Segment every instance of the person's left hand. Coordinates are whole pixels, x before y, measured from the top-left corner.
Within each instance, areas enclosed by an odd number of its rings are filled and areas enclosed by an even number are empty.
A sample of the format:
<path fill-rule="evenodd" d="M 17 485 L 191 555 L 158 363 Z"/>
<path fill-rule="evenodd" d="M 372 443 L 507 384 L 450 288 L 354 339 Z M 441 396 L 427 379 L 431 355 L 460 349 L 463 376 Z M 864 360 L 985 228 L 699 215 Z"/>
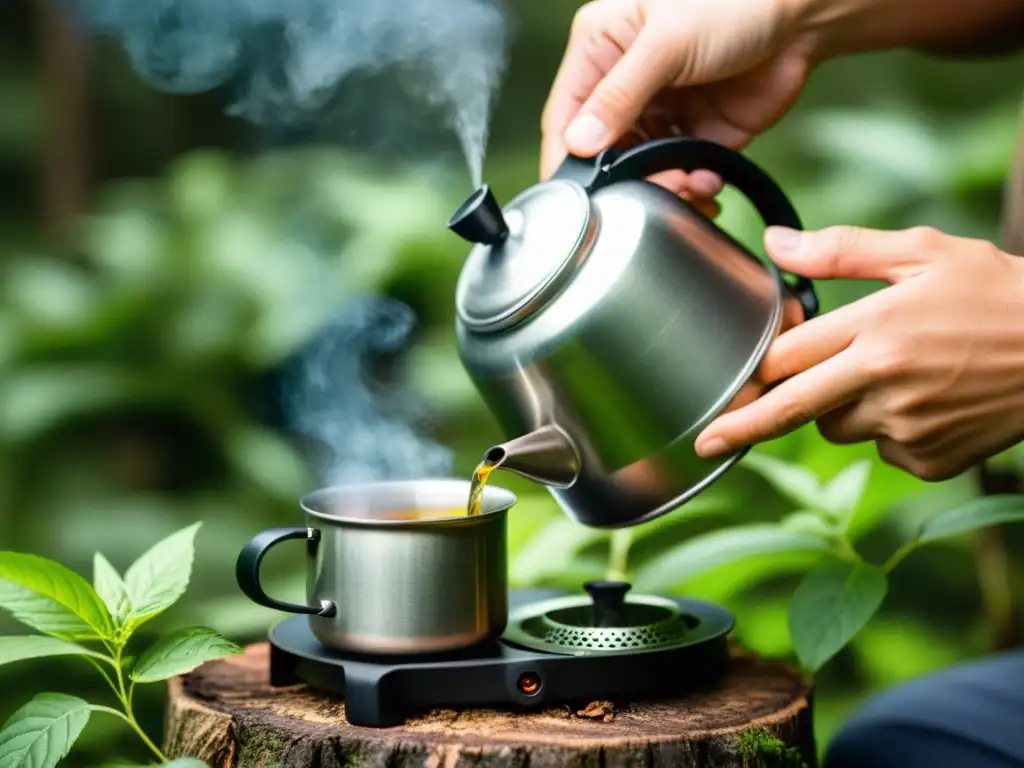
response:
<path fill-rule="evenodd" d="M 700 456 L 711 457 L 784 435 L 813 420 L 826 440 L 840 444 L 875 441 L 882 459 L 925 480 L 945 480 L 1024 439 L 1024 258 L 1009 255 L 987 242 L 956 237 L 925 228 L 894 232 L 837 227 L 805 234 L 776 228 L 766 233 L 767 252 L 781 269 L 812 278 L 879 279 L 891 284 L 862 299 L 789 329 L 777 338 L 760 366 L 758 379 L 772 388 L 752 403 L 720 416 L 703 430 L 695 445 Z"/>

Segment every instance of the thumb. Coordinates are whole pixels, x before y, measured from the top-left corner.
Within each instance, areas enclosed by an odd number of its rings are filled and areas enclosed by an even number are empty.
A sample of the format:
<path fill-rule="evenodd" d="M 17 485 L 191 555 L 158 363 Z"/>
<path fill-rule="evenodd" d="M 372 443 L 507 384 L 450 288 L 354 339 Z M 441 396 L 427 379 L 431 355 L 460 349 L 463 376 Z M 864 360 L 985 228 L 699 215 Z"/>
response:
<path fill-rule="evenodd" d="M 945 236 L 932 230 L 916 229 L 893 232 L 843 226 L 837 226 L 815 231 L 803 232 L 782 227 L 770 227 L 765 234 L 765 247 L 773 262 L 781 269 L 812 279 L 867 279 L 896 283 L 921 272 L 935 257 L 942 247 L 936 248 L 936 240 Z"/>
<path fill-rule="evenodd" d="M 678 74 L 672 45 L 668 44 L 650 26 L 645 26 L 624 54 L 599 83 L 583 105 L 565 133 L 565 142 L 570 152 L 581 157 L 592 157 L 611 145 L 627 132 L 639 119 L 646 106 L 658 93 L 671 84 Z"/>

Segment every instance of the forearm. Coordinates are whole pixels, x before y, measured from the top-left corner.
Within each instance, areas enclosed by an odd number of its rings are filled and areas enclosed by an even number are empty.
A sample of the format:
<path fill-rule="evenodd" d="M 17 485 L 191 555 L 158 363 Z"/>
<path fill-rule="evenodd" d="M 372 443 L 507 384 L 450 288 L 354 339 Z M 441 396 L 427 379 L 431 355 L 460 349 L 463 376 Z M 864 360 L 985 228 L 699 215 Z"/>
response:
<path fill-rule="evenodd" d="M 826 59 L 845 54 L 891 48 L 908 47 L 944 53 L 976 52 L 981 53 L 994 52 L 1024 43 L 1024 0 L 791 0 L 799 21 L 816 39 L 817 58 Z"/>

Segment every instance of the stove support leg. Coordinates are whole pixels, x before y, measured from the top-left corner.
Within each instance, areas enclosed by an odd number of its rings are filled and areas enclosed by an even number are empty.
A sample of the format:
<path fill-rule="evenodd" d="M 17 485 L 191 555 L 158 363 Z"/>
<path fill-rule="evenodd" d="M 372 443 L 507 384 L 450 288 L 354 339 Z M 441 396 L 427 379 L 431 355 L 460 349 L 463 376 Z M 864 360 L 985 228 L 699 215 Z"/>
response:
<path fill-rule="evenodd" d="M 388 693 L 387 679 L 368 675 L 354 674 L 350 672 L 346 679 L 345 706 L 346 718 L 351 725 L 370 727 L 388 727 L 402 725 L 406 719 L 400 711 L 392 705 Z"/>
<path fill-rule="evenodd" d="M 271 687 L 285 687 L 299 684 L 301 682 L 296 674 L 296 666 L 294 658 L 283 652 L 271 643 L 270 648 L 270 670 L 269 679 Z"/>

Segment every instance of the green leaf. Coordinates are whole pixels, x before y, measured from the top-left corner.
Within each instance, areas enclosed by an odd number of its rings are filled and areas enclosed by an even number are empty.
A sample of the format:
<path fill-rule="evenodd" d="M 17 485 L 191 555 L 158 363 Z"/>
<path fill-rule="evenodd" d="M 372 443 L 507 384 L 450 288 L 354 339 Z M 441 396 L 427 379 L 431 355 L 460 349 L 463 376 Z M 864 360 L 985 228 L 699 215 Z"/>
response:
<path fill-rule="evenodd" d="M 510 569 L 510 577 L 516 584 L 528 586 L 540 583 L 545 579 L 564 570 L 570 566 L 577 553 L 593 543 L 610 538 L 609 531 L 590 528 L 560 514 L 534 536 L 512 561 Z"/>
<path fill-rule="evenodd" d="M 66 756 L 90 718 L 90 705 L 85 701 L 76 697 L 53 693 L 44 693 L 37 696 L 13 714 L 0 731 L 0 767 L 5 768 L 52 768 Z"/>
<path fill-rule="evenodd" d="M 834 530 L 818 513 L 807 511 L 798 511 L 786 516 L 780 521 L 781 526 L 791 531 L 815 535 L 827 538 L 835 534 Z"/>
<path fill-rule="evenodd" d="M 1016 495 L 997 495 L 975 499 L 948 510 L 936 514 L 924 520 L 916 539 L 921 543 L 927 543 L 986 527 L 1012 522 L 1024 521 L 1024 496 Z"/>
<path fill-rule="evenodd" d="M 242 648 L 211 629 L 203 627 L 194 627 L 176 631 L 160 639 L 142 655 L 131 674 L 133 680 L 140 683 L 154 682 L 191 671 L 205 662 L 241 653 Z"/>
<path fill-rule="evenodd" d="M 95 590 L 107 607 L 117 627 L 121 627 L 131 610 L 131 606 L 126 585 L 116 570 L 101 553 L 96 552 L 94 556 L 94 572 L 93 581 Z"/>
<path fill-rule="evenodd" d="M 669 592 L 681 593 L 723 604 L 728 604 L 767 581 L 783 578 L 801 577 L 822 560 L 822 553 L 813 551 L 791 551 L 749 556 L 726 564 L 696 576 L 687 578 L 684 582 L 673 586 Z M 787 649 L 791 648 L 787 634 Z"/>
<path fill-rule="evenodd" d="M 96 633 L 73 612 L 55 601 L 14 583 L 0 579 L 0 608 L 8 610 L 15 619 L 36 630 L 60 637 L 74 639 L 96 639 Z"/>
<path fill-rule="evenodd" d="M 108 638 L 112 631 L 112 622 L 108 611 L 91 585 L 80 576 L 59 563 L 31 554 L 12 552 L 0 552 L 0 607 L 10 611 L 14 618 L 42 632 L 69 638 Z"/>
<path fill-rule="evenodd" d="M 666 530 L 700 518 L 712 515 L 729 513 L 737 507 L 735 494 L 720 489 L 710 489 L 689 501 L 679 508 L 650 521 L 631 528 L 633 541 L 636 542 L 660 535 Z"/>
<path fill-rule="evenodd" d="M 797 464 L 790 463 L 762 453 L 750 451 L 742 460 L 740 464 L 759 474 L 781 493 L 799 506 L 814 509 L 822 509 L 824 505 L 824 492 L 816 474 L 810 470 Z"/>
<path fill-rule="evenodd" d="M 88 648 L 52 637 L 41 635 L 16 635 L 14 636 L 0 636 L 0 665 L 36 658 L 73 655 L 88 656 L 106 660 L 107 657 Z"/>
<path fill-rule="evenodd" d="M 125 581 L 131 609 L 126 621 L 126 630 L 130 632 L 145 622 L 160 614 L 180 599 L 189 584 L 194 556 L 194 538 L 202 523 L 196 523 L 172 534 L 152 547 L 130 566 L 125 575 Z"/>
<path fill-rule="evenodd" d="M 564 516 L 556 508 L 555 517 L 520 547 L 511 564 L 510 575 L 514 584 L 528 586 L 547 582 L 557 576 L 565 575 L 571 567 L 578 564 L 579 554 L 589 547 L 613 538 L 608 530 L 590 528 Z M 726 513 L 733 507 L 733 498 L 720 490 L 712 490 L 692 500 L 678 510 L 631 529 L 630 537 L 634 543 L 657 536 L 666 530 L 704 516 Z M 633 570 L 633 562 L 628 562 L 629 569 Z"/>
<path fill-rule="evenodd" d="M 637 570 L 635 581 L 638 589 L 665 591 L 714 569 L 749 557 L 798 552 L 827 552 L 830 548 L 830 541 L 820 536 L 786 529 L 776 524 L 758 523 L 720 529 L 692 538 L 656 557 Z"/>
<path fill-rule="evenodd" d="M 872 564 L 830 560 L 813 569 L 796 589 L 789 607 L 789 629 L 794 648 L 803 666 L 811 672 L 817 671 L 849 642 L 868 622 L 881 606 L 887 591 L 887 580 L 883 570 Z"/>
<path fill-rule="evenodd" d="M 871 458 L 872 466 L 871 481 L 865 491 L 856 510 L 846 526 L 846 533 L 852 539 L 861 538 L 875 528 L 881 520 L 895 509 L 906 504 L 916 497 L 935 491 L 927 482 L 882 461 L 876 454 Z M 944 483 L 941 492 L 948 493 L 957 493 L 956 487 L 959 482 L 955 480 Z"/>
<path fill-rule="evenodd" d="M 833 513 L 842 524 L 844 529 L 859 505 L 867 486 L 871 471 L 871 460 L 861 460 L 845 468 L 834 477 L 823 490 L 822 504 L 828 512 Z"/>

